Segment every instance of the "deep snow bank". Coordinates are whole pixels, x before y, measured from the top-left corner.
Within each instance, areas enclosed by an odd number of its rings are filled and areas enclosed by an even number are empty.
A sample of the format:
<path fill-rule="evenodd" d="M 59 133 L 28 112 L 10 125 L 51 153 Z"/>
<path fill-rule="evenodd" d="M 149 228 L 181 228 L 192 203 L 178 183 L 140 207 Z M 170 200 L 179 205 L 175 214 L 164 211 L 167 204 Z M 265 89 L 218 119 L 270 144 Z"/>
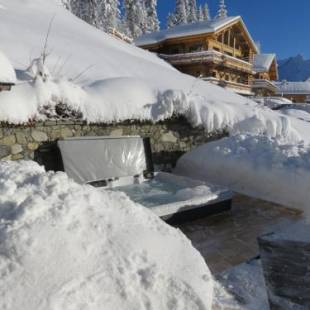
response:
<path fill-rule="evenodd" d="M 237 192 L 282 204 L 291 207 L 303 210 L 310 214 L 310 209 L 309 205 L 310 197 L 310 150 L 303 143 L 296 145 L 283 144 L 276 139 L 271 139 L 265 136 L 238 135 L 227 138 L 201 146 L 191 152 L 184 155 L 179 161 L 176 168 L 176 173 L 199 179 L 211 181 L 220 185 L 226 186 Z"/>
<path fill-rule="evenodd" d="M 168 309 L 200 310 L 211 308 L 213 283 L 209 271 L 203 259 L 181 232 L 170 227 L 144 208 L 131 202 L 123 193 L 102 192 L 88 186 L 81 186 L 68 179 L 64 173 L 47 173 L 34 162 L 22 162 L 18 163 L 0 162 L 0 309 L 27 310 L 112 309 Z"/>

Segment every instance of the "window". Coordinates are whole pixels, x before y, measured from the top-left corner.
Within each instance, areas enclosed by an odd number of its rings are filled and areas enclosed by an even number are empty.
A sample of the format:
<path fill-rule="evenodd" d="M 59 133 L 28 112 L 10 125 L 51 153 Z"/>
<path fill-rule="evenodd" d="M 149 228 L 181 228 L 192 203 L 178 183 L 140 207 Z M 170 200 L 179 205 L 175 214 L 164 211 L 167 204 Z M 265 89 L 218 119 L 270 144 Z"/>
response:
<path fill-rule="evenodd" d="M 225 75 L 225 80 L 228 81 L 230 80 L 230 78 L 228 74 Z"/>
<path fill-rule="evenodd" d="M 189 47 L 189 52 L 198 52 L 203 50 L 203 45 L 200 43 L 193 45 Z"/>

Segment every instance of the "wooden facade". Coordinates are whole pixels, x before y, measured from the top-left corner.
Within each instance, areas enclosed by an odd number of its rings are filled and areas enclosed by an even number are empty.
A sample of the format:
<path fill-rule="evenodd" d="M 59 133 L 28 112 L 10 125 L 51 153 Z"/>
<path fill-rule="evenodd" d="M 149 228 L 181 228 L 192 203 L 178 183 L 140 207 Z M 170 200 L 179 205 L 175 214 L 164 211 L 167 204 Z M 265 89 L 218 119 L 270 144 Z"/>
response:
<path fill-rule="evenodd" d="M 283 94 L 283 97 L 288 99 L 292 101 L 294 103 L 309 103 L 310 101 L 310 93 L 308 94 L 295 94 L 291 93 L 293 94 Z"/>
<path fill-rule="evenodd" d="M 253 67 L 255 56 L 258 52 L 257 48 L 243 22 L 241 17 L 231 18 L 231 22 L 228 22 L 224 19 L 221 27 L 221 20 L 215 20 L 205 27 L 207 30 L 196 34 L 172 35 L 164 39 L 157 42 L 136 44 L 143 48 L 156 53 L 162 58 L 171 64 L 181 72 L 206 80 L 244 95 L 254 95 L 253 88 L 253 81 L 258 78 L 272 80 L 277 73 L 277 64 L 268 72 L 257 75 Z M 212 31 L 212 23 L 217 23 L 215 29 Z"/>

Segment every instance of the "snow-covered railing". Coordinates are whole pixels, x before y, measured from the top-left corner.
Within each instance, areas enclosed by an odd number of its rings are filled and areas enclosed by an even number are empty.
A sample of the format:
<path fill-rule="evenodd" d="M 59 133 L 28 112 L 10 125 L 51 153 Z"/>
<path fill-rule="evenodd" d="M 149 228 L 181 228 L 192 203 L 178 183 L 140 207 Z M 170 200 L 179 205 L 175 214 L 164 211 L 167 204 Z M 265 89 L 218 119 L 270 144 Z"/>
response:
<path fill-rule="evenodd" d="M 273 91 L 279 90 L 278 89 L 278 88 L 275 84 L 270 81 L 266 79 L 255 79 L 253 82 L 253 88 L 267 88 Z"/>
<path fill-rule="evenodd" d="M 181 64 L 191 63 L 196 62 L 207 62 L 222 63 L 228 66 L 233 66 L 244 69 L 249 72 L 253 73 L 253 65 L 251 62 L 235 57 L 213 50 L 204 50 L 206 51 L 193 52 L 177 54 L 159 54 L 159 58 L 160 57 L 174 65 Z"/>

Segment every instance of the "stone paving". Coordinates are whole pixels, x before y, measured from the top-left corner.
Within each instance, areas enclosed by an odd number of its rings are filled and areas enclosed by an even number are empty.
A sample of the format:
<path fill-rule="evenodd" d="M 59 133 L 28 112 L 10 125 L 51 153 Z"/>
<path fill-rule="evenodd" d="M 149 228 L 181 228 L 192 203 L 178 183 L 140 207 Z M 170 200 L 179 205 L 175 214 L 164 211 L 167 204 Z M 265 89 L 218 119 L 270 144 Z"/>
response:
<path fill-rule="evenodd" d="M 259 255 L 257 241 L 257 237 L 262 234 L 276 230 L 284 226 L 296 222 L 302 218 L 301 212 L 283 207 L 272 203 L 240 195 L 236 195 L 233 200 L 232 210 L 218 215 L 211 216 L 191 222 L 183 224 L 177 225 L 185 234 L 189 238 L 205 259 L 212 273 L 217 274 L 242 263 Z"/>

